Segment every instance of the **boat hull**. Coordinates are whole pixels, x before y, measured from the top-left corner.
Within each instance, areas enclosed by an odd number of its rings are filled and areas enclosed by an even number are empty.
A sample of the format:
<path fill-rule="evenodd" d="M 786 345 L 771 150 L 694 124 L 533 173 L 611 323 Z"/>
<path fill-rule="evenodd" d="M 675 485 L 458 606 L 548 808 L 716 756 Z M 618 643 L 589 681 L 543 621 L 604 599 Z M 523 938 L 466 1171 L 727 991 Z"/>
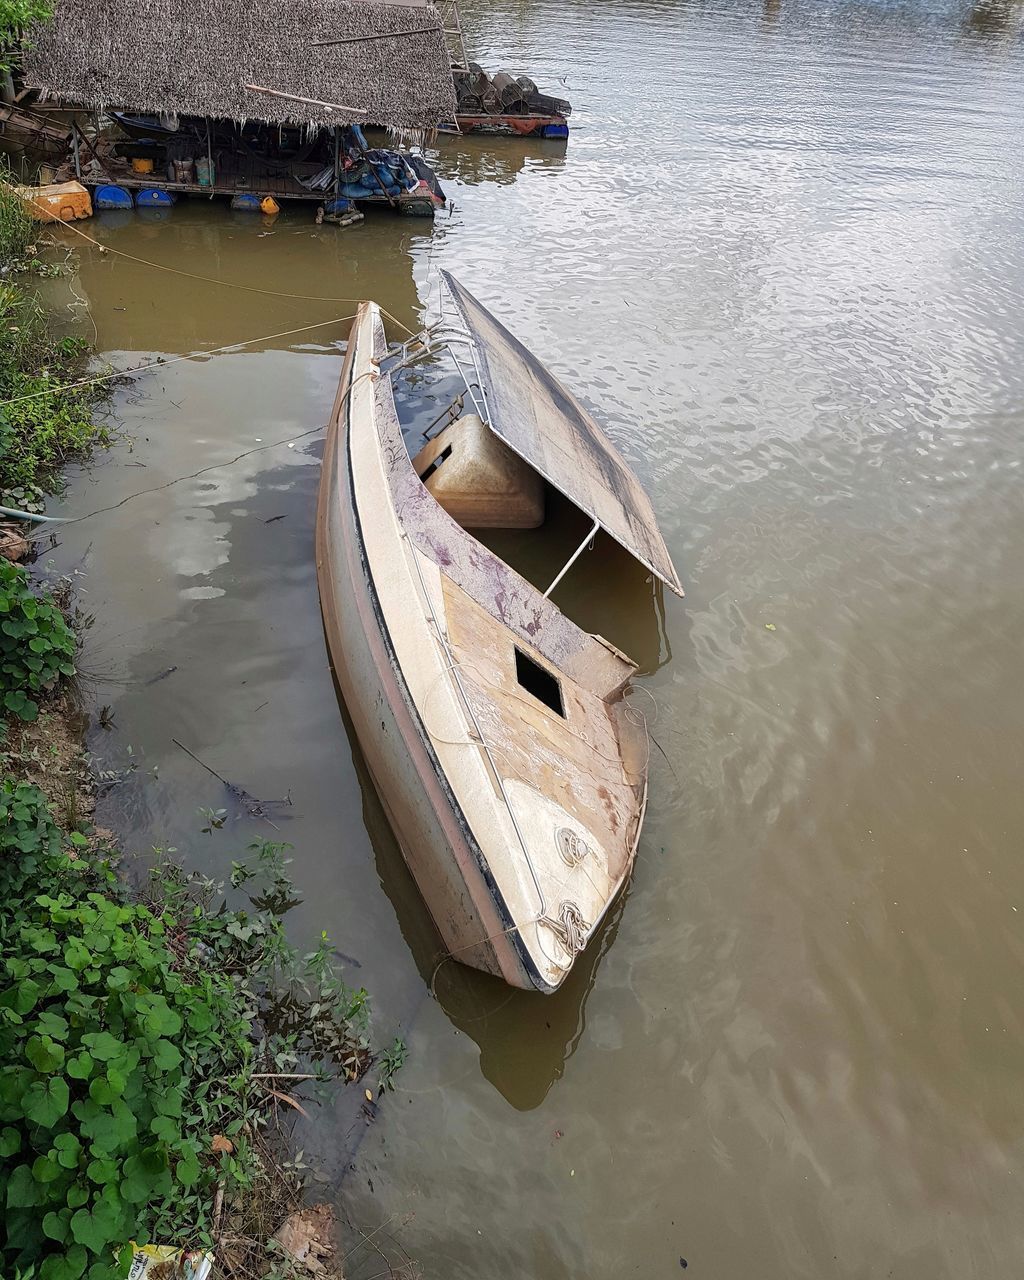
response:
<path fill-rule="evenodd" d="M 465 134 L 483 134 L 554 139 L 566 139 L 569 134 L 568 123 L 563 115 L 530 115 L 516 114 L 498 115 L 482 114 L 460 114 L 456 116 L 456 131 Z"/>
<path fill-rule="evenodd" d="M 395 655 L 369 567 L 351 467 L 347 414 L 355 345 L 351 342 L 337 402 L 328 432 L 319 493 L 317 524 L 317 566 L 323 619 L 334 672 L 349 711 L 368 768 L 402 852 L 450 956 L 523 989 L 553 991 L 515 943 L 516 928 L 487 872 L 471 834 L 427 741 Z"/>

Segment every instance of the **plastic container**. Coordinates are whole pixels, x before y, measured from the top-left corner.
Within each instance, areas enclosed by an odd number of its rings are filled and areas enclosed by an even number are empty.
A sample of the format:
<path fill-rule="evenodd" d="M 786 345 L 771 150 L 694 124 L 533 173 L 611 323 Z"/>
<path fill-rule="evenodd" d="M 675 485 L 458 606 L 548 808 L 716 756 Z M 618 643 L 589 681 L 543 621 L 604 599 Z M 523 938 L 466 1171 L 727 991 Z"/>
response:
<path fill-rule="evenodd" d="M 354 206 L 352 200 L 344 197 L 332 199 L 325 202 L 325 215 L 330 216 L 338 215 L 352 211 Z"/>
<path fill-rule="evenodd" d="M 428 490 L 448 514 L 465 528 L 495 528 L 518 529 L 535 528 L 544 521 L 544 488 L 541 476 L 493 434 L 476 414 L 465 414 L 428 442 L 413 461 L 413 466 Z"/>
<path fill-rule="evenodd" d="M 93 212 L 92 204 L 88 190 L 76 180 L 66 183 L 35 187 L 19 187 L 17 190 L 27 213 L 36 221 L 45 222 L 68 221 L 91 217 Z"/>
<path fill-rule="evenodd" d="M 271 216 L 275 216 L 280 213 L 280 206 L 276 200 L 271 196 L 266 196 L 260 203 L 260 209 L 266 215 Z"/>
<path fill-rule="evenodd" d="M 134 201 L 130 191 L 115 185 L 102 185 L 95 188 L 93 195 L 93 205 L 96 210 L 114 210 L 119 209 L 130 210 L 134 208 Z"/>
<path fill-rule="evenodd" d="M 137 174 L 143 175 L 153 173 L 154 163 L 153 158 L 145 158 L 137 156 L 132 158 L 131 162 L 132 170 Z"/>
<path fill-rule="evenodd" d="M 144 189 L 139 191 L 136 197 L 136 208 L 166 208 L 172 206 L 176 201 L 176 194 L 160 189 Z"/>
<path fill-rule="evenodd" d="M 230 206 L 232 210 L 255 212 L 259 212 L 261 205 L 260 197 L 256 193 L 248 192 L 235 193 L 231 200 Z"/>
<path fill-rule="evenodd" d="M 215 181 L 215 167 L 213 161 L 207 157 L 200 157 L 195 162 L 196 180 L 199 186 L 208 187 L 213 186 Z"/>

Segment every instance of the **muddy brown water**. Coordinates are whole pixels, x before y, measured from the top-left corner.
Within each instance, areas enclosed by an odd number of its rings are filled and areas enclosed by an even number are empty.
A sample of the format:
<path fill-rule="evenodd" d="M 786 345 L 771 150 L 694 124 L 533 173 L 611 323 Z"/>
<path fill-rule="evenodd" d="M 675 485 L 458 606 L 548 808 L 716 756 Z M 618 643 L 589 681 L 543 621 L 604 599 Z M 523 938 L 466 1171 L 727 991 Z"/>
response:
<path fill-rule="evenodd" d="M 131 846 L 174 845 L 189 863 L 217 875 L 265 825 L 242 818 L 207 837 L 196 809 L 226 803 L 220 786 L 170 743 L 175 737 L 258 797 L 293 797 L 282 826 L 303 903 L 290 918 L 299 941 L 326 927 L 373 998 L 381 1038 L 402 1032 L 411 1050 L 396 1091 L 371 1126 L 355 1129 L 344 1104 L 308 1136 L 340 1176 L 346 1213 L 373 1241 L 351 1234 L 348 1275 L 369 1280 L 405 1247 L 428 1277 L 671 1277 L 813 1277 L 983 1278 L 1017 1274 L 1024 1238 L 1022 731 L 1024 332 L 1022 6 L 998 1 L 573 3 L 468 4 L 466 28 L 482 62 L 524 71 L 577 104 L 568 145 L 446 140 L 435 152 L 455 210 L 430 224 L 379 217 L 341 234 L 290 208 L 273 224 L 194 201 L 159 219 L 103 217 L 86 226 L 112 247 L 189 271 L 294 294 L 376 298 L 410 327 L 436 310 L 438 268 L 453 268 L 597 411 L 648 487 L 689 593 L 657 610 L 644 581 L 585 565 L 562 602 L 634 650 L 657 712 L 649 813 L 634 880 L 600 936 L 556 997 L 529 997 L 445 962 L 348 736 L 327 667 L 314 578 L 313 523 L 319 444 L 315 434 L 164 488 L 174 479 L 322 424 L 340 369 L 337 326 L 208 356 L 209 349 L 350 314 L 350 305 L 234 292 L 84 250 L 76 289 L 88 299 L 100 347 L 118 367 L 189 354 L 116 393 L 125 442 L 72 481 L 64 515 L 110 506 L 141 489 L 158 490 L 63 531 L 51 567 L 77 573 L 84 606 L 96 615 L 84 658 L 93 705 L 113 707 L 115 728 L 90 737 L 102 768 L 138 767 L 104 806 Z"/>

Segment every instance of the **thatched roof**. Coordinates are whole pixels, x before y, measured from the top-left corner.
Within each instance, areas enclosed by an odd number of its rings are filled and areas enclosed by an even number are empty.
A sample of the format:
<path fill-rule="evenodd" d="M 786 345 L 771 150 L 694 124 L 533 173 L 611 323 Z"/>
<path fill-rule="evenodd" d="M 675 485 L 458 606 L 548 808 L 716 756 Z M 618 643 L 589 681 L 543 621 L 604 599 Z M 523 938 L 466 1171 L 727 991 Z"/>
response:
<path fill-rule="evenodd" d="M 384 0 L 80 0 L 57 0 L 53 21 L 37 27 L 24 62 L 25 82 L 48 96 L 91 107 L 274 122 L 310 123 L 371 122 L 400 129 L 430 129 L 456 114 L 449 60 L 437 11 L 432 4 L 398 4 Z M 361 109 L 366 114 L 350 115 L 247 89 L 249 83 L 304 98 Z M 384 36 L 316 47 L 317 42 Z"/>

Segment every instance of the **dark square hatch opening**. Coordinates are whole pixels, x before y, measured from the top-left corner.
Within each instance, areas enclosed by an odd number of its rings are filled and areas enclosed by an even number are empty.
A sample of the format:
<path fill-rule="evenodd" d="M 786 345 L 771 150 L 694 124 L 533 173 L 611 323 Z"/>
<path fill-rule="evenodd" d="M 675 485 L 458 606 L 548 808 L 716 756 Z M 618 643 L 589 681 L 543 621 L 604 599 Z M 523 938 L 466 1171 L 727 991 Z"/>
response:
<path fill-rule="evenodd" d="M 519 649 L 515 647 L 516 674 L 518 682 L 524 689 L 564 719 L 565 715 L 559 680 Z"/>

